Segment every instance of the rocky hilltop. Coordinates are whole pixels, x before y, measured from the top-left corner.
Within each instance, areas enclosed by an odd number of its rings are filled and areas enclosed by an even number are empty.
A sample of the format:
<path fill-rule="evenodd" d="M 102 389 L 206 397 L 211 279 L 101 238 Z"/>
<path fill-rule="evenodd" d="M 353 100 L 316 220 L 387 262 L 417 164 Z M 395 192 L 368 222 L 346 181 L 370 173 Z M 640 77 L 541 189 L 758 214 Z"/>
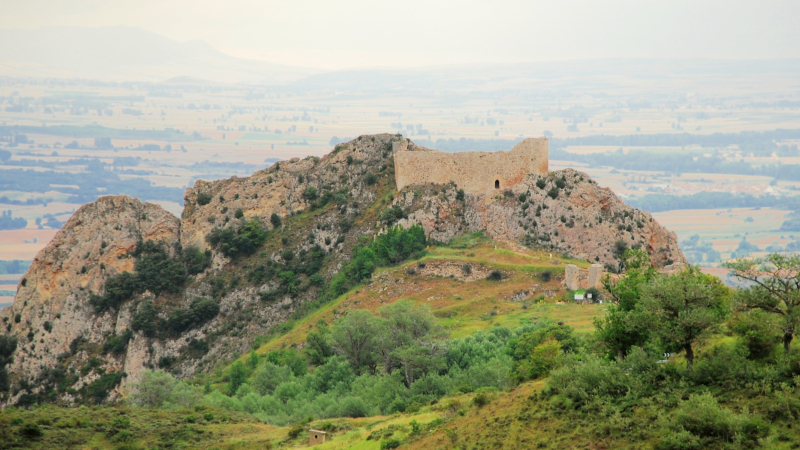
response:
<path fill-rule="evenodd" d="M 180 220 L 159 207 L 126 197 L 104 197 L 79 209 L 38 256 L 21 282 L 13 306 L 2 311 L 3 332 L 18 338 L 12 362 L 7 366 L 12 389 L 3 396 L 5 404 L 50 401 L 72 402 L 79 396 L 96 401 L 112 399 L 145 368 L 162 367 L 184 378 L 213 368 L 216 363 L 246 351 L 271 334 L 280 333 L 291 320 L 325 302 L 327 284 L 349 259 L 359 240 L 381 232 L 390 226 L 421 224 L 430 240 L 444 243 L 462 234 L 482 230 L 492 237 L 617 267 L 621 250 L 630 247 L 646 248 L 655 267 L 685 262 L 674 234 L 661 227 L 649 214 L 627 206 L 608 189 L 601 188 L 585 174 L 572 170 L 529 175 L 520 183 L 490 195 L 470 195 L 454 184 L 405 186 L 399 193 L 395 190 L 393 148 L 423 149 L 397 135 L 364 136 L 339 146 L 323 158 L 311 157 L 280 162 L 249 177 L 197 183 L 185 192 L 185 208 Z"/>

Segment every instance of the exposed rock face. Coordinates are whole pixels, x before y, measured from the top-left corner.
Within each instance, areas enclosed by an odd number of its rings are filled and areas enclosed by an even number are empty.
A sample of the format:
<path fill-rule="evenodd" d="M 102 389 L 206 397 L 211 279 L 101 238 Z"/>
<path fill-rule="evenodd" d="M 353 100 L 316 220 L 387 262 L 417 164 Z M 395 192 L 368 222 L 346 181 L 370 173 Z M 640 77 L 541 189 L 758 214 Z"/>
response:
<path fill-rule="evenodd" d="M 587 175 L 571 169 L 541 175 L 531 174 L 521 183 L 490 198 L 483 195 L 466 195 L 459 201 L 458 186 L 419 185 L 406 187 L 394 202 L 411 210 L 404 224 L 421 223 L 431 238 L 446 242 L 461 233 L 484 230 L 494 239 L 517 241 L 533 246 L 540 246 L 571 255 L 576 258 L 617 266 L 619 253 L 626 248 L 637 246 L 649 251 L 653 265 L 658 268 L 674 263 L 685 263 L 686 259 L 678 247 L 677 236 L 659 225 L 649 213 L 629 207 L 609 189 L 599 187 Z"/>
<path fill-rule="evenodd" d="M 189 377 L 236 353 L 248 352 L 255 338 L 270 333 L 306 303 L 317 300 L 321 293 L 320 275 L 326 281 L 343 267 L 359 239 L 379 232 L 394 222 L 406 226 L 421 224 L 429 238 L 444 242 L 464 233 L 483 230 L 492 238 L 541 247 L 603 264 L 617 265 L 619 249 L 637 245 L 649 250 L 654 266 L 686 263 L 674 236 L 655 222 L 650 215 L 627 206 L 609 190 L 600 188 L 586 175 L 573 170 L 528 175 L 509 190 L 501 189 L 489 195 L 464 193 L 456 184 L 412 185 L 395 192 L 393 148 L 426 151 L 398 135 L 365 136 L 339 146 L 323 158 L 284 161 L 249 177 L 197 183 L 185 193 L 186 206 L 180 220 L 157 206 L 126 197 L 104 197 L 81 208 L 38 256 L 22 281 L 14 305 L 1 313 L 20 342 L 9 370 L 16 378 L 34 382 L 46 369 L 60 364 L 76 373 L 91 357 L 98 357 L 106 373 L 127 372 L 123 385 L 133 383 L 145 367 L 165 366 L 178 376 Z M 134 269 L 135 258 L 130 254 L 140 240 L 162 241 L 169 249 L 193 246 L 208 250 L 207 235 L 216 228 L 238 230 L 249 220 L 258 220 L 270 233 L 266 243 L 253 255 L 232 260 L 213 248 L 213 266 L 189 280 L 181 292 L 156 296 L 146 291 L 117 308 L 98 315 L 89 304 L 91 294 L 103 294 L 108 277 Z M 212 298 L 219 306 L 219 316 L 179 334 L 165 329 L 150 338 L 137 331 L 122 353 L 113 354 L 101 349 L 108 336 L 131 329 L 131 316 L 145 300 L 152 300 L 161 326 L 175 308 L 187 308 L 196 297 Z M 419 270 L 469 280 L 485 278 L 488 268 L 455 264 Z M 287 258 L 295 258 L 296 287 L 277 296 L 271 295 L 281 285 L 274 269 L 287 270 Z M 315 280 L 300 267 L 314 251 L 324 256 Z M 70 387 L 76 390 L 100 376 L 91 370 Z M 73 353 L 69 344 L 79 337 L 87 344 Z M 276 213 L 283 223 L 277 230 L 269 218 Z"/>
<path fill-rule="evenodd" d="M 247 220 L 256 219 L 268 230 L 273 228 L 269 217 L 274 213 L 283 219 L 309 209 L 309 204 L 324 197 L 327 205 L 304 230 L 284 229 L 282 239 L 260 260 L 261 265 L 282 259 L 280 247 L 289 247 L 297 255 L 319 245 L 328 256 L 326 272 L 330 277 L 349 256 L 350 249 L 360 236 L 374 233 L 374 223 L 360 223 L 361 211 L 375 201 L 381 178 L 386 179 L 381 186 L 394 185 L 391 163 L 393 135 L 366 136 L 341 146 L 321 160 L 314 157 L 285 161 L 246 178 L 233 178 L 211 182 L 199 181 L 185 192 L 186 207 L 180 220 L 157 206 L 126 197 L 104 197 L 79 209 L 38 256 L 23 280 L 13 306 L 2 312 L 11 328 L 1 332 L 16 335 L 20 342 L 8 371 L 36 386 L 30 393 L 40 392 L 39 378 L 47 368 L 61 367 L 75 371 L 96 357 L 105 373 L 126 372 L 122 387 L 136 381 L 142 369 L 167 364 L 176 375 L 187 376 L 210 366 L 202 364 L 228 358 L 232 353 L 248 351 L 253 339 L 282 324 L 303 302 L 318 299 L 318 287 L 305 285 L 303 292 L 264 301 L 260 293 L 275 289 L 275 281 L 256 279 L 241 272 L 230 259 L 213 250 L 214 267 L 192 279 L 180 293 L 156 297 L 148 292 L 136 295 L 119 307 L 98 315 L 88 301 L 92 294 L 103 294 L 107 278 L 134 269 L 135 258 L 130 253 L 140 240 L 161 241 L 174 254 L 174 247 L 208 249 L 206 237 L 213 228 L 239 228 Z M 174 308 L 186 309 L 196 297 L 213 298 L 221 307 L 217 318 L 177 335 L 164 331 L 152 339 L 136 331 L 122 353 L 114 354 L 102 349 L 109 336 L 130 330 L 132 315 L 145 299 L 154 302 L 159 322 L 164 324 Z M 70 386 L 76 390 L 100 377 L 92 370 Z M 75 355 L 70 349 L 70 344 L 78 338 L 83 342 Z M 208 280 L 209 273 L 222 276 Z"/>
<path fill-rule="evenodd" d="M 181 239 L 184 246 L 195 245 L 202 249 L 208 248 L 205 238 L 212 229 L 233 226 L 237 210 L 241 210 L 245 220 L 252 218 L 258 219 L 268 228 L 272 228 L 270 217 L 274 213 L 282 218 L 305 210 L 314 199 L 313 195 L 322 196 L 325 187 L 339 189 L 339 193 L 364 205 L 375 200 L 375 194 L 368 189 L 363 177 L 373 169 L 381 168 L 385 158 L 391 156 L 391 145 L 394 135 L 377 135 L 349 142 L 345 151 L 335 151 L 322 158 L 311 157 L 279 162 L 279 166 L 260 171 L 247 178 L 233 177 L 229 179 L 209 182 L 200 180 L 196 182 L 194 187 L 187 189 L 184 198 L 186 204 L 181 220 Z M 205 195 L 210 201 L 204 205 L 198 202 L 198 195 Z M 314 188 L 315 194 L 308 192 L 309 187 Z M 320 235 L 320 242 L 324 242 L 325 235 Z"/>
<path fill-rule="evenodd" d="M 40 374 L 43 368 L 53 367 L 59 355 L 69 352 L 70 343 L 81 336 L 89 342 L 102 342 L 107 334 L 127 328 L 125 314 L 95 315 L 88 301 L 90 294 L 102 292 L 105 279 L 109 276 L 133 269 L 133 259 L 128 256 L 139 240 L 162 241 L 170 247 L 178 241 L 179 222 L 177 218 L 157 205 L 141 202 L 126 196 L 101 198 L 80 208 L 37 256 L 21 282 L 13 305 L 2 312 L 11 325 L 10 333 L 19 337 L 19 345 L 9 371 L 25 374 L 32 378 Z M 125 367 L 135 372 L 139 367 Z"/>

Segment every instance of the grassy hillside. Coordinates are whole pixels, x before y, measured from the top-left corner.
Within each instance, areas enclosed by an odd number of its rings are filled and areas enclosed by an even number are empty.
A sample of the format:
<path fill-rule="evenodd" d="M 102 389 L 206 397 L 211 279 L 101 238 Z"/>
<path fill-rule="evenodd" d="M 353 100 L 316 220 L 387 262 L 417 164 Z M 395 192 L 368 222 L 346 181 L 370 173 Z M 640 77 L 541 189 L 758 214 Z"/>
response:
<path fill-rule="evenodd" d="M 547 319 L 554 322 L 562 321 L 580 332 L 592 330 L 592 319 L 604 311 L 604 304 L 584 305 L 559 302 L 565 293 L 563 286 L 564 266 L 569 263 L 588 268 L 588 262 L 569 259 L 539 251 L 531 250 L 512 243 L 488 241 L 479 234 L 465 236 L 448 246 L 429 247 L 424 257 L 398 266 L 377 270 L 370 280 L 296 322 L 289 332 L 265 342 L 256 352 L 262 356 L 270 351 L 304 344 L 307 333 L 321 320 L 329 324 L 349 310 L 362 309 L 376 311 L 383 305 L 401 300 L 428 305 L 451 337 L 463 337 L 498 325 L 513 328 L 538 319 Z M 494 270 L 499 270 L 503 277 L 500 281 L 487 280 L 487 275 Z"/>
<path fill-rule="evenodd" d="M 589 264 L 503 242 L 491 242 L 478 233 L 461 237 L 446 245 L 429 246 L 422 257 L 375 270 L 372 276 L 316 310 L 295 319 L 281 334 L 266 338 L 259 349 L 188 383 L 169 378 L 168 373 L 150 380 L 146 395 L 163 397 L 148 408 L 141 392 L 132 392 L 123 405 L 101 407 L 8 409 L 0 413 L 0 448 L 66 448 L 129 449 L 168 448 L 228 449 L 305 448 L 310 428 L 327 431 L 329 440 L 318 449 L 449 449 L 544 448 L 689 450 L 698 449 L 800 449 L 800 430 L 794 425 L 800 414 L 800 366 L 796 353 L 784 356 L 771 317 L 727 313 L 712 330 L 696 343 L 693 369 L 680 352 L 658 362 L 664 342 L 649 340 L 630 349 L 625 358 L 613 358 L 593 321 L 617 315 L 621 304 L 578 305 L 563 301 L 568 293 L 561 287 L 566 263 Z M 435 329 L 422 342 L 439 342 L 457 353 L 463 347 L 471 359 L 506 367 L 498 372 L 505 379 L 489 383 L 477 379 L 494 373 L 453 369 L 450 352 L 442 356 L 448 363 L 404 386 L 400 367 L 390 376 L 381 367 L 359 366 L 342 357 L 330 355 L 316 363 L 310 336 L 334 332 L 351 316 L 387 320 L 387 306 L 405 303 L 429 313 Z M 651 282 L 675 279 L 640 270 L 633 265 L 611 294 L 630 295 L 621 289 L 648 291 Z M 712 280 L 688 273 L 715 288 L 727 303 L 732 293 Z M 339 409 L 340 403 L 352 403 L 356 408 Z M 493 355 L 470 354 L 481 348 Z M 301 413 L 284 412 L 295 405 Z M 281 379 L 263 378 L 270 373 Z"/>

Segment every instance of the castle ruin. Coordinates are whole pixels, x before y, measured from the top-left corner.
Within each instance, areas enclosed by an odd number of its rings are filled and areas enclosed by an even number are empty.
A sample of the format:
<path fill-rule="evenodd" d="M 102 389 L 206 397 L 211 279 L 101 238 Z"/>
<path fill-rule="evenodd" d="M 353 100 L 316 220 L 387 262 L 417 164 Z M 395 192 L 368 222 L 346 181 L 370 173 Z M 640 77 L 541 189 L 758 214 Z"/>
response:
<path fill-rule="evenodd" d="M 529 138 L 518 143 L 509 151 L 487 152 L 469 152 L 449 153 L 416 147 L 409 148 L 408 141 L 395 143 L 395 175 L 398 191 L 409 185 L 428 183 L 443 184 L 453 182 L 467 193 L 490 196 L 519 183 L 529 174 L 543 174 L 548 172 L 549 154 L 549 138 Z"/>

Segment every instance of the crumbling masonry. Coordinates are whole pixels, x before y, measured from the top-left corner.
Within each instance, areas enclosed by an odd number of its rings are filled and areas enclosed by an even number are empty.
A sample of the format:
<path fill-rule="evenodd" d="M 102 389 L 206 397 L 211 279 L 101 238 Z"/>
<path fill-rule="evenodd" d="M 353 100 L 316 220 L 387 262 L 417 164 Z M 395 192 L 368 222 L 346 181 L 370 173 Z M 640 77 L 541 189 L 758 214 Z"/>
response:
<path fill-rule="evenodd" d="M 509 151 L 487 152 L 469 152 L 449 153 L 431 150 L 415 146 L 409 147 L 408 141 L 394 143 L 395 174 L 398 191 L 409 185 L 430 183 L 443 184 L 453 182 L 461 189 L 470 194 L 496 195 L 500 191 L 522 182 L 528 174 L 544 174 L 548 172 L 549 154 L 549 142 L 547 138 L 529 138 L 518 143 Z"/>

